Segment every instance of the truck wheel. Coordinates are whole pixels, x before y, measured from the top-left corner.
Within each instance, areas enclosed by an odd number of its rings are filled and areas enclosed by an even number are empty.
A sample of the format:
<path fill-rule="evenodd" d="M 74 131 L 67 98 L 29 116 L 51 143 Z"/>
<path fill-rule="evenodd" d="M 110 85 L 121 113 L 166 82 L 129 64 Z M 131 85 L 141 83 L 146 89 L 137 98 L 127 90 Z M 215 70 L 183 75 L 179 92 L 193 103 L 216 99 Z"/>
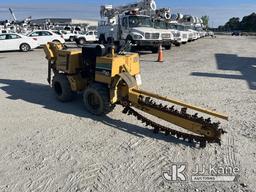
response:
<path fill-rule="evenodd" d="M 177 43 L 179 42 L 173 44 L 177 47 L 181 46 L 181 43 Z"/>
<path fill-rule="evenodd" d="M 151 49 L 152 53 L 158 53 L 158 48 L 156 47 L 154 47 Z"/>
<path fill-rule="evenodd" d="M 20 51 L 24 52 L 28 52 L 31 48 L 30 47 L 27 43 L 24 43 L 20 45 Z"/>
<path fill-rule="evenodd" d="M 51 42 L 56 43 L 62 43 L 58 40 L 54 40 Z"/>
<path fill-rule="evenodd" d="M 111 45 L 114 44 L 114 38 L 110 37 L 108 38 L 107 39 L 107 44 Z"/>
<path fill-rule="evenodd" d="M 79 38 L 79 41 L 78 41 L 80 45 L 84 45 L 86 43 L 86 39 L 82 38 Z"/>
<path fill-rule="evenodd" d="M 171 48 L 170 44 L 169 46 L 165 46 L 165 48 L 164 46 L 165 50 L 170 50 Z"/>
<path fill-rule="evenodd" d="M 56 95 L 57 99 L 63 102 L 67 102 L 72 100 L 74 96 L 74 92 L 71 89 L 71 87 L 68 78 L 63 74 L 56 74 L 53 78 L 52 82 L 52 86 Z"/>
<path fill-rule="evenodd" d="M 72 43 L 74 41 L 74 37 L 72 36 L 71 35 L 69 39 Z"/>
<path fill-rule="evenodd" d="M 110 102 L 109 95 L 109 91 L 108 87 L 102 84 L 96 83 L 94 83 L 85 90 L 84 93 L 83 98 L 86 109 L 91 113 L 95 115 L 104 115 L 110 112 L 114 109 L 115 105 L 111 104 Z"/>
<path fill-rule="evenodd" d="M 107 43 L 106 42 L 104 35 L 100 35 L 99 42 L 99 43 L 103 45 Z"/>
<path fill-rule="evenodd" d="M 133 39 L 132 36 L 128 35 L 130 36 L 127 36 L 126 41 L 126 43 L 131 42 L 129 43 L 135 44 Z"/>

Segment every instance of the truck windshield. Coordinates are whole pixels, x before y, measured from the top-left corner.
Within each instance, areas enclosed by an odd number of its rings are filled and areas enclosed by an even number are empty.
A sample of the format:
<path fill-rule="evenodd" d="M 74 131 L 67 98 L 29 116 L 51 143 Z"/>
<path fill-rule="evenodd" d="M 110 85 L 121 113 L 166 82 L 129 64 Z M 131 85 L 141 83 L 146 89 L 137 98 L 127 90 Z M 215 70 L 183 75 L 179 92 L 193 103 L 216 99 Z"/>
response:
<path fill-rule="evenodd" d="M 152 27 L 153 25 L 150 17 L 138 16 L 129 16 L 129 27 Z"/>
<path fill-rule="evenodd" d="M 154 27 L 158 29 L 167 29 L 167 23 L 165 21 L 159 20 L 155 20 L 154 23 Z"/>
<path fill-rule="evenodd" d="M 177 29 L 177 26 L 175 24 L 169 23 L 167 26 L 168 29 Z"/>
<path fill-rule="evenodd" d="M 195 30 L 199 31 L 203 31 L 204 30 L 200 27 L 196 27 Z"/>
<path fill-rule="evenodd" d="M 187 30 L 192 29 L 192 27 L 190 26 L 185 26 L 186 31 Z"/>
<path fill-rule="evenodd" d="M 186 26 L 181 25 L 177 25 L 177 30 L 182 31 L 187 31 L 185 27 Z"/>

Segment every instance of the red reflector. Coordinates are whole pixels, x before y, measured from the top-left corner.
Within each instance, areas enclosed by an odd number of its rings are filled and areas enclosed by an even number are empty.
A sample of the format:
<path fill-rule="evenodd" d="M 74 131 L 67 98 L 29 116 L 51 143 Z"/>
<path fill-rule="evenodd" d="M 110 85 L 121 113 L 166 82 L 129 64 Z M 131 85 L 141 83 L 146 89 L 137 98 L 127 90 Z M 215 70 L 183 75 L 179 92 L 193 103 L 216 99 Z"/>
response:
<path fill-rule="evenodd" d="M 37 38 L 33 38 L 33 40 L 37 41 Z"/>

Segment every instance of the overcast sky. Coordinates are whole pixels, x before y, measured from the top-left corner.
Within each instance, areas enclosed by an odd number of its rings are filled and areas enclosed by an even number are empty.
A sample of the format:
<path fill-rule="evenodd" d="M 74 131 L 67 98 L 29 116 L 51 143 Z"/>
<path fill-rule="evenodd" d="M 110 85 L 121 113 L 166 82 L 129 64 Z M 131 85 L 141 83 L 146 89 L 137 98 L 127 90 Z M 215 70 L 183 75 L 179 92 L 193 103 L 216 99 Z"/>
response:
<path fill-rule="evenodd" d="M 8 19 L 12 18 L 8 10 L 10 6 L 14 11 L 17 19 L 23 19 L 29 16 L 33 18 L 56 17 L 72 18 L 81 19 L 99 19 L 99 6 L 102 4 L 107 4 L 120 5 L 128 3 L 135 2 L 134 0 L 65 0 L 54 0 L 56 1 L 48 0 L 41 1 L 37 0 L 10 0 L 6 1 L 0 0 L 0 20 Z M 230 18 L 234 16 L 237 17 L 242 17 L 256 11 L 256 0 L 187 0 L 156 0 L 158 8 L 163 7 L 170 7 L 173 13 L 180 12 L 186 14 L 191 14 L 195 16 L 210 15 L 210 24 L 215 26 L 222 25 Z"/>

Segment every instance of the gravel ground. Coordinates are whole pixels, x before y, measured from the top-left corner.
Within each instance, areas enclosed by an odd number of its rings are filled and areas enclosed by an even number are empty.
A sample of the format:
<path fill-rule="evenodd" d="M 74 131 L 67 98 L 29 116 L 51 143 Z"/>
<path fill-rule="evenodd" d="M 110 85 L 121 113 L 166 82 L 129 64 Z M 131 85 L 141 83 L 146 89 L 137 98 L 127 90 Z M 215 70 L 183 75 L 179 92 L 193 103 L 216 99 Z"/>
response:
<path fill-rule="evenodd" d="M 64 192 L 101 191 L 199 191 L 213 192 L 220 191 L 255 191 L 256 185 L 256 95 L 256 38 L 219 36 L 215 39 L 205 38 L 164 52 L 165 63 L 156 63 L 157 54 L 141 54 L 143 89 L 179 99 L 200 106 L 226 113 L 230 118 L 229 122 L 221 121 L 221 125 L 228 133 L 223 136 L 221 146 L 214 144 L 208 144 L 206 148 L 202 149 L 190 146 L 176 139 L 159 134 L 155 135 L 134 118 L 121 113 L 121 107 L 117 107 L 112 113 L 105 117 L 95 117 L 86 112 L 80 95 L 72 103 L 61 103 L 55 100 L 54 96 L 46 81 L 47 65 L 43 51 L 39 49 L 28 53 L 12 52 L 0 53 L 0 154 L 0 191 Z M 219 168 L 228 166 L 239 169 L 234 182 L 191 182 L 191 175 L 196 166 L 209 166 L 210 164 Z M 184 162 L 186 166 L 185 175 L 187 176 L 186 181 L 166 181 L 162 175 L 163 171 L 171 173 L 173 164 L 182 165 Z"/>

